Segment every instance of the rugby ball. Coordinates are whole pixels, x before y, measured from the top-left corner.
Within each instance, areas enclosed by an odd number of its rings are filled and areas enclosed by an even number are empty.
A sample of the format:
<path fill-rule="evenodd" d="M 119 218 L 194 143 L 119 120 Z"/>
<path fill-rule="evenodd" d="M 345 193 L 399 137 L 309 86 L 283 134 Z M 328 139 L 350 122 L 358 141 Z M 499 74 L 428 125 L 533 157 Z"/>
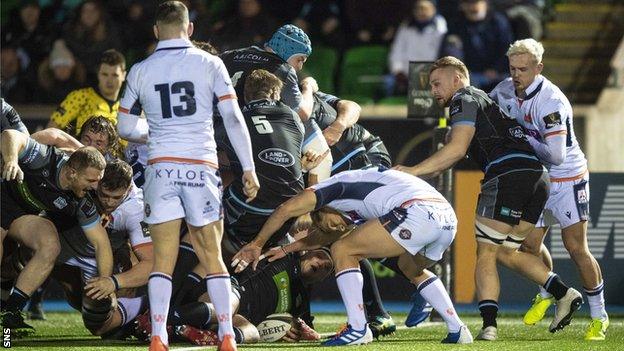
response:
<path fill-rule="evenodd" d="M 267 319 L 260 323 L 257 327 L 259 334 L 261 342 L 274 342 L 279 340 L 286 335 L 286 333 L 290 330 L 293 318 L 290 314 L 286 313 L 279 314 L 274 314 L 267 316 Z"/>

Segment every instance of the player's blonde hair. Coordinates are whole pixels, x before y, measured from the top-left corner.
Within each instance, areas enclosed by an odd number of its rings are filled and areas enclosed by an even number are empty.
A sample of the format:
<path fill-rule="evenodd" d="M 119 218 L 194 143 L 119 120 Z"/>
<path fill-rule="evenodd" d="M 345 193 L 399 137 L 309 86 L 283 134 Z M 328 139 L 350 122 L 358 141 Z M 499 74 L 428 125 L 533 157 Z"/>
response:
<path fill-rule="evenodd" d="M 430 69 L 430 74 L 437 69 L 451 67 L 461 75 L 465 80 L 469 81 L 469 72 L 466 66 L 462 61 L 455 57 L 451 56 L 445 56 L 435 61 L 432 65 Z"/>
<path fill-rule="evenodd" d="M 531 38 L 527 38 L 529 39 L 518 40 L 511 44 L 506 54 L 509 58 L 510 56 L 522 54 L 527 54 L 533 57 L 536 64 L 542 63 L 542 58 L 544 53 L 544 49 L 543 45 L 539 42 Z"/>

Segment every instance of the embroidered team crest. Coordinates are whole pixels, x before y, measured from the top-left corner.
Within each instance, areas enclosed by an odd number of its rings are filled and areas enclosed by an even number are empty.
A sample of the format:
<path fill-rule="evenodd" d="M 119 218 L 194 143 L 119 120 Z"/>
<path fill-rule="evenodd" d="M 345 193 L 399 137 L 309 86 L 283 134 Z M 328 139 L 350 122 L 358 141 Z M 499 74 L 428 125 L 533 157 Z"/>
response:
<path fill-rule="evenodd" d="M 58 208 L 58 209 L 62 209 L 66 207 L 67 206 L 67 202 L 65 198 L 61 197 L 58 197 L 57 199 L 53 201 L 54 206 Z"/>
<path fill-rule="evenodd" d="M 399 237 L 404 240 L 408 240 L 410 239 L 412 234 L 410 230 L 406 229 L 401 229 L 399 233 Z"/>

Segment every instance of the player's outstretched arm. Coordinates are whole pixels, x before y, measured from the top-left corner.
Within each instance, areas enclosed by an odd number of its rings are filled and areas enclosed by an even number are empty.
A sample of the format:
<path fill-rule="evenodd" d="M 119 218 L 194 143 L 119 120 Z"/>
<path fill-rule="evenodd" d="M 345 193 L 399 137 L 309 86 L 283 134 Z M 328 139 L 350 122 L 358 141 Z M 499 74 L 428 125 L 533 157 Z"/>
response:
<path fill-rule="evenodd" d="M 2 178 L 5 180 L 12 180 L 16 179 L 19 181 L 23 181 L 23 172 L 18 164 L 19 154 L 23 151 L 27 144 L 29 139 L 29 136 L 16 130 L 10 130 L 8 129 L 2 132 L 1 149 L 3 162 L 2 169 Z"/>
<path fill-rule="evenodd" d="M 284 257 L 289 253 L 317 249 L 330 244 L 338 240 L 346 234 L 338 232 L 328 233 L 318 230 L 316 230 L 305 237 L 283 246 L 272 248 L 263 255 L 262 254 L 260 260 L 266 257 L 270 263 Z"/>
<path fill-rule="evenodd" d="M 59 129 L 55 128 L 47 128 L 30 135 L 34 140 L 42 144 L 54 146 L 58 148 L 65 148 L 73 150 L 77 149 L 84 146 L 79 141 L 69 134 Z"/>
<path fill-rule="evenodd" d="M 258 264 L 262 249 L 266 243 L 277 230 L 283 226 L 285 222 L 291 218 L 297 217 L 313 210 L 316 204 L 316 195 L 311 191 L 307 190 L 290 199 L 278 207 L 269 218 L 253 241 L 246 245 L 233 257 L 231 266 L 236 267 L 235 272 L 239 272 L 245 269 L 251 262 L 254 270 Z"/>
<path fill-rule="evenodd" d="M 100 277 L 111 277 L 113 270 L 113 257 L 111 245 L 106 230 L 103 228 L 98 218 L 96 223 L 89 227 L 83 227 L 84 234 L 93 246 L 95 250 L 98 272 Z M 108 297 L 101 291 L 97 292 L 93 290 L 91 292 L 94 295 L 88 296 L 94 299 L 100 299 Z"/>
<path fill-rule="evenodd" d="M 412 167 L 401 166 L 401 165 L 392 168 L 398 170 L 417 176 L 423 176 L 435 174 L 451 167 L 465 156 L 475 132 L 475 127 L 467 125 L 457 125 L 452 128 L 450 136 L 450 141 L 444 147 L 422 162 Z"/>

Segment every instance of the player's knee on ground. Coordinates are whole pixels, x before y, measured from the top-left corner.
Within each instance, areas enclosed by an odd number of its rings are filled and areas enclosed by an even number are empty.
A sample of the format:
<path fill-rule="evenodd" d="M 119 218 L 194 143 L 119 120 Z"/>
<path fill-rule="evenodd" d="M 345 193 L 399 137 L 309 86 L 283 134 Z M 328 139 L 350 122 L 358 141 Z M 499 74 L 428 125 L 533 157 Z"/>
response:
<path fill-rule="evenodd" d="M 259 337 L 259 333 L 257 329 L 254 325 L 241 315 L 235 314 L 232 321 L 234 328 L 238 329 L 242 334 L 244 343 L 247 344 L 255 343 L 259 342 L 260 338 Z"/>
<path fill-rule="evenodd" d="M 94 300 L 84 295 L 82 302 L 82 316 L 84 325 L 93 335 L 100 336 L 106 331 L 105 328 L 114 311 L 113 309 L 112 302 L 110 298 L 99 300 Z"/>

